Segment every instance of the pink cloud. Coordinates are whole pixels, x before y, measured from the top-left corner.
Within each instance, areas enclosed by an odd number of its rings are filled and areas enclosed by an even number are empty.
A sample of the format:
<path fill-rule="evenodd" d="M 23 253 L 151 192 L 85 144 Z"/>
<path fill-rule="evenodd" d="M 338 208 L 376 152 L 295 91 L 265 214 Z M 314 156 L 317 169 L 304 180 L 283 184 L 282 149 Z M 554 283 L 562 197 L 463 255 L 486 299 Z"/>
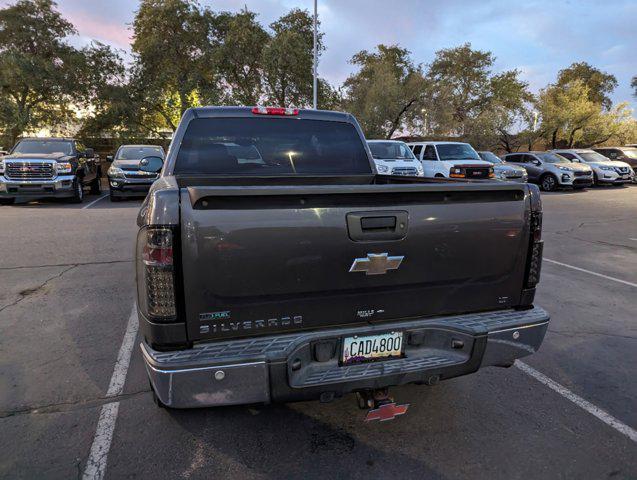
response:
<path fill-rule="evenodd" d="M 94 39 L 124 49 L 129 50 L 132 39 L 132 33 L 126 24 L 117 22 L 110 22 L 103 18 L 99 18 L 77 11 L 67 13 L 67 18 L 76 28 L 81 36 Z"/>

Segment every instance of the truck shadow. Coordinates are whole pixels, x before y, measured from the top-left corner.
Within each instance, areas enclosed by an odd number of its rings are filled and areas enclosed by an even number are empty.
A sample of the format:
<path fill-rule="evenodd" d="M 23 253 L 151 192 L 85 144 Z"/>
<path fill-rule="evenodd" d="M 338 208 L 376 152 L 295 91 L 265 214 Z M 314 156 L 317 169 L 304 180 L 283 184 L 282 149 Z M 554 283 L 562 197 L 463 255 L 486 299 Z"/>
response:
<path fill-rule="evenodd" d="M 433 479 L 446 477 L 427 464 L 424 457 L 420 459 L 408 454 L 405 444 L 410 435 L 405 433 L 405 426 L 416 419 L 408 414 L 391 422 L 379 423 L 363 423 L 365 412 L 356 408 L 354 397 L 350 395 L 329 405 L 310 402 L 296 404 L 192 410 L 168 410 L 172 419 L 197 439 L 194 457 L 207 458 L 212 463 L 206 466 L 199 464 L 199 474 L 206 471 L 208 475 L 220 474 L 231 465 L 239 466 L 253 473 L 255 477 L 316 479 L 337 478 L 424 478 Z M 225 458 L 226 465 L 219 465 L 214 459 Z M 193 457 L 191 466 L 199 463 Z"/>

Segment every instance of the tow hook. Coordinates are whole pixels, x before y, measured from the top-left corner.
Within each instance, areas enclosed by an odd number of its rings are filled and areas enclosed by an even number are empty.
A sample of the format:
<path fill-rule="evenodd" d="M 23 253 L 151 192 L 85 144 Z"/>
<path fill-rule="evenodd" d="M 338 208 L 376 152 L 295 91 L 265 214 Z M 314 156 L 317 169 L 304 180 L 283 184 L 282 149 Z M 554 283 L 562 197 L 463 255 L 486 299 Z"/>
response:
<path fill-rule="evenodd" d="M 393 398 L 389 394 L 389 388 L 378 389 L 361 391 L 356 393 L 359 408 L 368 410 L 365 418 L 365 422 L 377 420 L 381 421 L 387 421 L 392 420 L 397 416 L 405 414 L 410 404 L 396 405 Z"/>

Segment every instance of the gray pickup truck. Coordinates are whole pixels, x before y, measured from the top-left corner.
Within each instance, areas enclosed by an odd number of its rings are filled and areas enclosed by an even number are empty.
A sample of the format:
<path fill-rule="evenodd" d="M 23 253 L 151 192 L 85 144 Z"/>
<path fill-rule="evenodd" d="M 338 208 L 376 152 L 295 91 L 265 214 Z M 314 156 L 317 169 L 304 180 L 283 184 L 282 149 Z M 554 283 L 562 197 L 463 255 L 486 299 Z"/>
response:
<path fill-rule="evenodd" d="M 388 387 L 410 383 L 429 384 L 474 372 L 485 366 L 506 366 L 538 350 L 546 331 L 550 315 L 533 304 L 542 258 L 540 195 L 536 186 L 484 180 L 471 181 L 378 175 L 360 127 L 352 115 L 336 112 L 288 109 L 207 107 L 187 110 L 176 132 L 159 179 L 154 183 L 140 211 L 136 253 L 139 322 L 143 338 L 141 349 L 157 405 L 180 408 L 310 400 L 328 401 L 355 391 L 361 407 L 375 407 L 388 399 Z"/>

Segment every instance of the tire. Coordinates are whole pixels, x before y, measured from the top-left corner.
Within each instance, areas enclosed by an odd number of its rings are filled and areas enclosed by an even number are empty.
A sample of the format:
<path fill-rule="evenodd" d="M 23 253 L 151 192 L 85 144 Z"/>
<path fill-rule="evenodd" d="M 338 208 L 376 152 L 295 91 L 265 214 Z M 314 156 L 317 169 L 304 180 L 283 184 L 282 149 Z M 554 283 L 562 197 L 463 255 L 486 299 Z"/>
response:
<path fill-rule="evenodd" d="M 90 183 L 90 193 L 94 195 L 99 195 L 101 192 L 101 172 L 99 171 L 98 170 L 96 178 Z"/>
<path fill-rule="evenodd" d="M 599 178 L 595 172 L 593 172 L 593 186 L 600 186 Z"/>
<path fill-rule="evenodd" d="M 13 205 L 15 202 L 15 198 L 4 198 L 0 199 L 0 205 Z"/>
<path fill-rule="evenodd" d="M 554 175 L 549 173 L 544 175 L 540 180 L 540 186 L 542 190 L 548 192 L 555 191 L 559 184 L 557 179 Z"/>
<path fill-rule="evenodd" d="M 117 202 L 121 201 L 121 198 L 115 195 L 112 189 L 109 189 L 109 198 L 111 202 Z"/>
<path fill-rule="evenodd" d="M 83 186 L 79 177 L 76 177 L 74 181 L 73 182 L 73 186 L 74 194 L 71 198 L 71 202 L 79 204 L 83 202 L 84 197 Z"/>
<path fill-rule="evenodd" d="M 442 174 L 438 173 L 436 174 L 435 174 L 434 178 L 447 178 Z"/>

